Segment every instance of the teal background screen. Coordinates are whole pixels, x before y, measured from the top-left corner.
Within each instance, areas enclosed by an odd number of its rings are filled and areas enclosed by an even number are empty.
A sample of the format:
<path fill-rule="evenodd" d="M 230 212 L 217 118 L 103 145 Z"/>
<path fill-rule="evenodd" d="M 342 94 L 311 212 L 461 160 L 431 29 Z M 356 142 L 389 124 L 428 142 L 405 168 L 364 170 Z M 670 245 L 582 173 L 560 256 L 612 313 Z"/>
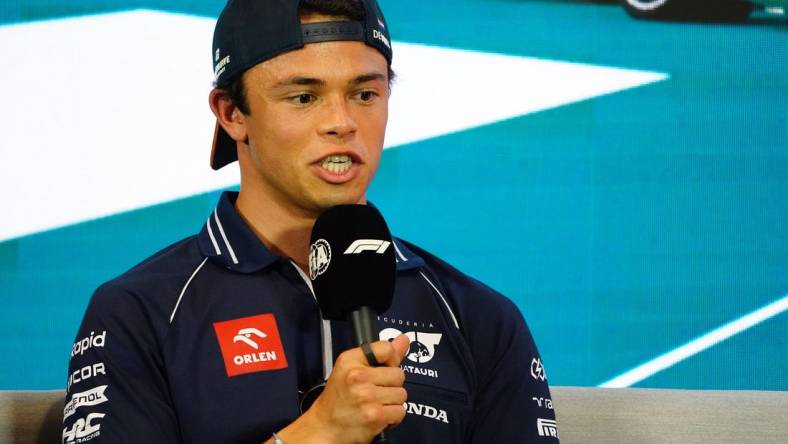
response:
<path fill-rule="evenodd" d="M 785 18 L 758 13 L 740 25 L 633 21 L 616 3 L 593 2 L 461 0 L 441 1 L 381 0 L 394 41 L 498 54 L 664 73 L 667 79 L 385 149 L 382 164 L 368 196 L 381 209 L 394 233 L 421 246 L 510 297 L 520 307 L 539 346 L 551 385 L 597 386 L 722 327 L 775 303 L 775 311 L 752 325 L 637 382 L 637 387 L 788 390 L 788 306 L 788 231 L 786 225 L 788 186 L 788 28 Z M 167 245 L 199 231 L 222 189 L 218 189 L 0 241 L 0 389 L 63 389 L 70 349 L 90 295 L 95 288 Z M 143 8 L 215 20 L 222 6 L 221 1 L 71 1 L 17 0 L 0 5 L 0 30 L 33 23 L 54 27 L 60 20 Z M 471 85 L 503 103 L 519 85 L 517 77 Z M 48 121 L 47 109 L 58 96 L 40 97 L 40 107 L 17 111 Z M 4 88 L 24 88 L 34 96 L 38 85 L 6 80 Z M 26 148 L 3 144 L 0 151 L 5 158 Z M 26 41 L 0 41 L 0 47 L 26 45 Z M 194 153 L 207 158 L 207 142 Z M 434 67 L 435 78 L 453 75 Z M 4 161 L 0 167 L 8 174 L 15 166 Z M 18 211 L 13 198 L 4 211 Z M 139 116 L 122 117 L 131 126 Z M 130 80 L 123 88 L 142 87 Z"/>

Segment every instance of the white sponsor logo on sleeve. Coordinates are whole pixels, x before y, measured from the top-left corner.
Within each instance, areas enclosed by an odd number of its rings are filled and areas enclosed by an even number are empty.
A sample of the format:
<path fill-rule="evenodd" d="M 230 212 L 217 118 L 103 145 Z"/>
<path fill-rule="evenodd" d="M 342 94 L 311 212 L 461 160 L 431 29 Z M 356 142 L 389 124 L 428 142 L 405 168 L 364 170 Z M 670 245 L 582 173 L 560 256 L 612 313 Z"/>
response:
<path fill-rule="evenodd" d="M 536 402 L 539 407 L 551 410 L 553 410 L 553 406 L 552 401 L 550 398 L 537 397 L 532 397 L 532 399 Z"/>
<path fill-rule="evenodd" d="M 556 421 L 548 419 L 538 418 L 537 421 L 537 428 L 539 436 L 548 437 L 553 437 L 558 438 L 558 434 L 557 425 Z"/>
<path fill-rule="evenodd" d="M 531 363 L 531 367 L 530 372 L 533 378 L 536 380 L 546 381 L 546 375 L 545 370 L 540 358 L 533 358 Z"/>
<path fill-rule="evenodd" d="M 91 406 L 100 404 L 109 400 L 104 393 L 108 385 L 102 385 L 86 391 L 73 394 L 70 401 L 66 405 L 64 409 L 64 420 L 75 413 L 77 408 L 84 406 Z"/>
<path fill-rule="evenodd" d="M 62 444 L 80 443 L 88 441 L 100 435 L 100 423 L 97 421 L 106 415 L 103 413 L 91 413 L 85 418 L 80 418 L 74 422 L 71 429 L 65 428 L 64 426 L 62 437 Z"/>
<path fill-rule="evenodd" d="M 73 345 L 71 355 L 72 358 L 77 355 L 83 355 L 85 351 L 91 348 L 96 347 L 104 347 L 106 339 L 106 331 L 102 331 L 100 334 L 96 335 L 94 331 L 91 331 L 90 335 L 86 337 L 79 340 Z"/>
<path fill-rule="evenodd" d="M 101 362 L 99 362 L 94 364 L 83 367 L 77 370 L 70 374 L 68 379 L 67 390 L 69 390 L 72 385 L 91 378 L 100 374 L 102 375 L 106 375 L 105 365 Z"/>

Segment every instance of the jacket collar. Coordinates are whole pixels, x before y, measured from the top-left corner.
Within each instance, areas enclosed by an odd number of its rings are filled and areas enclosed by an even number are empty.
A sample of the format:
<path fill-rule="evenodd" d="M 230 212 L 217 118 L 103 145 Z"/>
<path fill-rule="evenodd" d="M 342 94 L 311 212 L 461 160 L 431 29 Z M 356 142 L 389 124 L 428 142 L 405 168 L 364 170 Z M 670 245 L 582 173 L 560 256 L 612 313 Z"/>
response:
<path fill-rule="evenodd" d="M 221 196 L 217 206 L 208 218 L 198 236 L 198 243 L 201 253 L 219 263 L 226 268 L 241 273 L 252 273 L 262 270 L 283 258 L 267 248 L 252 231 L 245 221 L 240 217 L 235 208 L 235 202 L 238 196 L 238 192 L 230 191 L 224 191 Z M 416 268 L 424 265 L 423 259 L 414 253 L 399 239 L 394 238 L 395 257 L 397 261 L 397 271 Z"/>

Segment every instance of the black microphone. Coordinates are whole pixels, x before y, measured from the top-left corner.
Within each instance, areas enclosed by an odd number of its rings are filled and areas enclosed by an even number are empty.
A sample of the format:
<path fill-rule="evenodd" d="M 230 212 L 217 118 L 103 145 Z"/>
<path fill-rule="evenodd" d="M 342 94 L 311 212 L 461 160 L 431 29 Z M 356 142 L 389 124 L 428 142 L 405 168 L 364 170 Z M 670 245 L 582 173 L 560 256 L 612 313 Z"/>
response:
<path fill-rule="evenodd" d="M 379 332 L 375 324 L 376 316 L 388 310 L 393 298 L 396 264 L 393 241 L 385 221 L 379 211 L 373 207 L 365 205 L 340 205 L 329 208 L 318 217 L 312 230 L 309 258 L 310 277 L 313 282 L 313 289 L 324 319 L 333 320 L 347 320 L 351 323 L 357 345 L 379 340 Z M 376 437 L 375 443 L 388 443 L 383 432 Z"/>

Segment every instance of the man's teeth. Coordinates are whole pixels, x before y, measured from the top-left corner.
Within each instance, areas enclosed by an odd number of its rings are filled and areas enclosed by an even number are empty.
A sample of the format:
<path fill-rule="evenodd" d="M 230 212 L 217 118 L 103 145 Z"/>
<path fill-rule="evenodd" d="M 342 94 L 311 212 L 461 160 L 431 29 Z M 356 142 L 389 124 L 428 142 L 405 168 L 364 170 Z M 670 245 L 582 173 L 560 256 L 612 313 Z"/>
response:
<path fill-rule="evenodd" d="M 340 174 L 348 170 L 352 167 L 352 161 L 350 156 L 344 155 L 335 155 L 333 156 L 327 156 L 322 163 L 322 167 L 327 170 L 331 172 L 336 174 Z"/>

